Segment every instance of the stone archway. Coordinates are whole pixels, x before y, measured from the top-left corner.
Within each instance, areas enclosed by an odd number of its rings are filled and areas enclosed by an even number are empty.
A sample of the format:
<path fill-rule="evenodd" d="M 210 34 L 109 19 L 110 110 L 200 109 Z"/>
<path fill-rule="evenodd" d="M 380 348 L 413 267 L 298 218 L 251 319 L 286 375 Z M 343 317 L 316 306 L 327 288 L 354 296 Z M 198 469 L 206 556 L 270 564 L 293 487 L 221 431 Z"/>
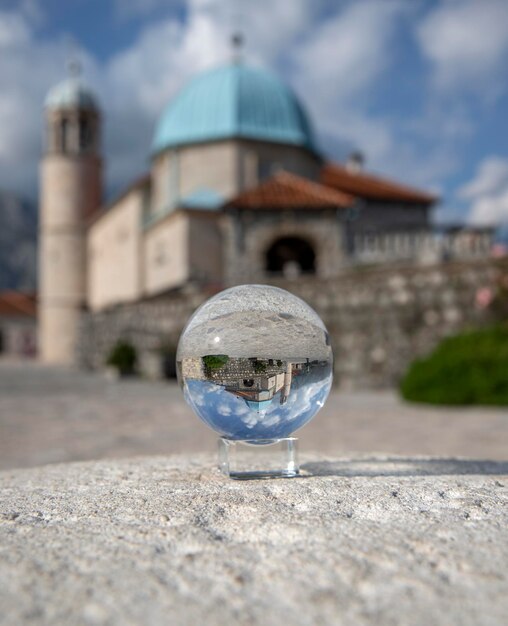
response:
<path fill-rule="evenodd" d="M 275 240 L 266 251 L 265 260 L 265 268 L 268 273 L 275 274 L 282 274 L 288 276 L 299 275 L 303 273 L 308 274 L 313 274 L 316 270 L 316 255 L 312 246 L 306 239 L 295 236 L 285 236 Z"/>

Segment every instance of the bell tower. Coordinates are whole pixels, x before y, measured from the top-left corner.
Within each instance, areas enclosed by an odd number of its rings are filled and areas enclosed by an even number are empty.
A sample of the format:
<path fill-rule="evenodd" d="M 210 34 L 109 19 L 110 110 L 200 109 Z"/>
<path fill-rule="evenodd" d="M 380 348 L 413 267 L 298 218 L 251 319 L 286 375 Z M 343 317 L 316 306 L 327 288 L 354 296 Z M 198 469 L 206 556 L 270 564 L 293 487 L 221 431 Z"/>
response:
<path fill-rule="evenodd" d="M 45 102 L 46 139 L 40 172 L 39 263 L 39 356 L 44 363 L 71 364 L 75 361 L 77 334 L 80 314 L 85 305 L 86 289 L 86 225 L 88 218 L 100 207 L 102 194 L 102 164 L 100 154 L 100 112 L 94 95 L 82 84 L 75 67 L 72 76 L 50 90 Z"/>

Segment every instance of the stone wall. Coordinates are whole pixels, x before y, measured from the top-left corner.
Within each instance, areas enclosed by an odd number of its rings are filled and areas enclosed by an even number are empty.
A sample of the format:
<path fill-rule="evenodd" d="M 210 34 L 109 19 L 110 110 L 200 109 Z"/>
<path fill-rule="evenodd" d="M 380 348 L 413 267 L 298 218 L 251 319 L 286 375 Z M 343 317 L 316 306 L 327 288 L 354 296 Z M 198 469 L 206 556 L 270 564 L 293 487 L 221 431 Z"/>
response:
<path fill-rule="evenodd" d="M 329 329 L 334 349 L 336 382 L 345 388 L 378 388 L 394 386 L 414 357 L 428 353 L 444 337 L 468 327 L 480 325 L 492 321 L 492 314 L 476 305 L 478 289 L 494 284 L 501 272 L 508 273 L 508 262 L 489 260 L 427 266 L 389 266 L 347 270 L 334 279 L 300 278 L 292 282 L 287 280 L 271 281 L 275 285 L 288 289 L 305 300 L 316 309 Z M 158 375 L 160 368 L 161 354 L 173 352 L 184 324 L 194 309 L 210 295 L 195 290 L 155 300 L 128 305 L 94 314 L 83 314 L 78 361 L 85 367 L 100 368 L 115 341 L 121 337 L 132 341 L 140 351 L 142 369 L 149 375 Z"/>
<path fill-rule="evenodd" d="M 37 345 L 37 329 L 34 317 L 21 315 L 13 316 L 2 315 L 0 318 L 0 356 L 10 356 L 33 357 L 36 355 Z"/>
<path fill-rule="evenodd" d="M 143 248 L 139 228 L 142 218 L 144 189 L 138 186 L 131 189 L 112 205 L 108 211 L 92 224 L 88 231 L 87 240 L 87 294 L 86 301 L 93 310 L 101 309 L 119 301 L 126 302 L 136 301 L 141 295 L 143 286 L 140 269 L 143 265 Z"/>
<path fill-rule="evenodd" d="M 185 283 L 189 276 L 189 239 L 190 221 L 187 215 L 179 210 L 171 213 L 165 218 L 158 221 L 145 231 L 143 246 L 142 287 L 143 292 L 148 296 L 168 290 Z"/>

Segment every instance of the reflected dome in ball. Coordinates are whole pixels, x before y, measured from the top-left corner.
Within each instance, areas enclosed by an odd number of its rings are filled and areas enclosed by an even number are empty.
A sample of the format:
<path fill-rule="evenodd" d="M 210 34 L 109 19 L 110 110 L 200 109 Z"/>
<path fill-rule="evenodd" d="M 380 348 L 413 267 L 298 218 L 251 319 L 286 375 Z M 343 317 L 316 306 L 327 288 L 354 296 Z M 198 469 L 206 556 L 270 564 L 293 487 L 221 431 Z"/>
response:
<path fill-rule="evenodd" d="M 332 383 L 332 352 L 328 334 L 322 321 L 315 311 L 299 298 L 279 288 L 261 285 L 244 285 L 225 290 L 205 302 L 190 319 L 180 338 L 177 353 L 177 365 L 178 377 L 187 401 L 199 417 L 221 436 L 232 440 L 267 441 L 287 437 L 312 419 L 324 404 Z"/>

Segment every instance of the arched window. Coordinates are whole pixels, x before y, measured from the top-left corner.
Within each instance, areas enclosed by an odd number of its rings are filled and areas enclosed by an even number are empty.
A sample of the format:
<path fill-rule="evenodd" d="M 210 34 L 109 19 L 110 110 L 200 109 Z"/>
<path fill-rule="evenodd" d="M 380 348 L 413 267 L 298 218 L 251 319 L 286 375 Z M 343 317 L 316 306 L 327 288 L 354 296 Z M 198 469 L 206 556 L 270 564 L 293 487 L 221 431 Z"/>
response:
<path fill-rule="evenodd" d="M 60 143 L 60 148 L 61 152 L 66 153 L 68 148 L 69 123 L 66 118 L 62 118 L 60 122 L 60 131 L 59 135 Z"/>
<path fill-rule="evenodd" d="M 91 147 L 92 141 L 92 137 L 91 128 L 89 120 L 84 117 L 80 117 L 79 122 L 79 147 L 81 151 L 86 150 Z"/>
<path fill-rule="evenodd" d="M 303 273 L 315 273 L 315 253 L 311 245 L 305 239 L 297 237 L 283 237 L 275 241 L 268 249 L 266 255 L 266 271 L 272 273 L 280 273 L 289 276 L 294 276 Z"/>

